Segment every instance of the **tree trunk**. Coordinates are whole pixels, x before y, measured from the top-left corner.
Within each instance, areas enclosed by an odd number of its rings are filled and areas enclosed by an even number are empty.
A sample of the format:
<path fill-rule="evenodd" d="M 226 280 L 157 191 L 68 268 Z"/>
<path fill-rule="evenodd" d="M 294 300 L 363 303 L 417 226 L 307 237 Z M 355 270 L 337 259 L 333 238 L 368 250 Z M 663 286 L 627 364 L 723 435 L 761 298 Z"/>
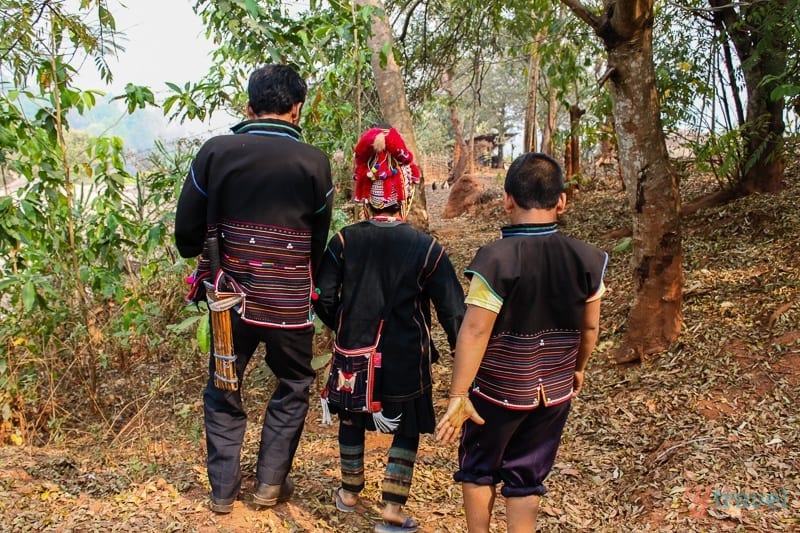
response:
<path fill-rule="evenodd" d="M 780 13 L 790 8 L 786 0 L 777 0 L 767 3 L 756 3 L 738 6 L 725 0 L 709 0 L 709 4 L 714 10 L 714 21 L 718 28 L 723 28 L 733 43 L 742 69 L 747 95 L 746 117 L 742 130 L 744 146 L 741 180 L 737 186 L 737 192 L 744 195 L 759 192 L 776 192 L 782 189 L 785 166 L 784 140 L 783 136 L 785 128 L 783 116 L 786 101 L 782 98 L 772 100 L 771 93 L 779 78 L 787 70 L 787 42 L 785 24 Z"/>
<path fill-rule="evenodd" d="M 632 260 L 634 300 L 629 312 L 626 332 L 622 345 L 614 355 L 619 363 L 639 360 L 644 355 L 663 351 L 678 338 L 682 325 L 683 274 L 680 217 L 680 199 L 676 175 L 669 160 L 659 112 L 652 50 L 653 0 L 620 0 L 608 3 L 605 15 L 596 17 L 577 0 L 561 0 L 580 18 L 591 25 L 604 42 L 608 53 L 608 67 L 612 70 L 609 78 L 621 169 L 632 214 L 632 231 L 634 247 Z"/>
<path fill-rule="evenodd" d="M 548 101 L 547 121 L 543 130 L 541 144 L 541 152 L 551 156 L 554 154 L 553 137 L 557 124 L 557 96 L 554 90 L 551 87 L 548 92 L 549 96 Z"/>
<path fill-rule="evenodd" d="M 538 36 L 532 45 L 531 51 L 529 59 L 528 74 L 527 101 L 525 115 L 525 127 L 523 145 L 523 152 L 531 152 L 536 151 L 537 142 L 537 119 L 538 89 L 540 73 L 540 57 L 538 51 Z"/>
<path fill-rule="evenodd" d="M 613 165 L 617 159 L 616 138 L 616 134 L 614 130 L 614 122 L 613 113 L 605 116 L 600 143 L 600 159 L 594 164 L 599 165 Z M 615 165 L 622 191 L 626 191 L 625 183 L 620 170 L 619 165 Z"/>
<path fill-rule="evenodd" d="M 564 175 L 568 182 L 567 193 L 569 198 L 577 187 L 574 178 L 581 174 L 580 153 L 580 148 L 579 121 L 586 111 L 577 104 L 572 104 L 569 109 L 570 119 L 570 134 L 564 156 L 565 158 L 565 164 Z"/>
<path fill-rule="evenodd" d="M 400 69 L 394 58 L 393 51 L 393 38 L 391 28 L 386 17 L 386 11 L 382 0 L 354 0 L 357 6 L 370 6 L 374 8 L 371 24 L 372 33 L 368 39 L 368 46 L 372 52 L 371 63 L 375 78 L 383 118 L 401 133 L 409 149 L 414 155 L 418 164 L 420 155 L 416 145 L 410 109 L 408 105 Z M 408 222 L 420 229 L 428 231 L 428 217 L 423 177 L 415 189 L 415 196 L 407 218 Z M 382 65 L 380 50 L 388 49 L 385 65 Z"/>
<path fill-rule="evenodd" d="M 468 164 L 469 150 L 464 138 L 462 125 L 456 104 L 457 99 L 452 85 L 453 69 L 447 69 L 444 73 L 442 79 L 443 88 L 447 94 L 449 99 L 448 104 L 451 122 L 454 134 L 454 146 L 452 160 L 451 173 L 448 179 L 449 184 L 453 183 L 466 171 Z"/>
<path fill-rule="evenodd" d="M 718 25 L 722 37 L 721 44 L 732 97 L 733 99 L 737 117 L 737 127 L 741 127 L 745 123 L 746 118 L 738 84 L 732 56 L 730 40 L 723 28 Z"/>
<path fill-rule="evenodd" d="M 784 100 L 771 100 L 770 92 L 773 87 L 761 85 L 762 76 L 746 75 L 745 80 L 748 94 L 747 119 L 743 133 L 745 144 L 745 171 L 738 188 L 739 192 L 743 194 L 779 192 L 783 187 L 783 180 L 785 167 L 783 134 L 786 126 L 783 121 Z"/>
<path fill-rule="evenodd" d="M 470 133 L 468 145 L 468 166 L 467 173 L 471 175 L 475 173 L 475 163 L 476 159 L 475 142 L 477 124 L 476 120 L 478 104 L 478 100 L 474 88 L 473 90 L 472 109 L 470 119 Z"/>
<path fill-rule="evenodd" d="M 613 141 L 615 135 L 613 121 L 613 115 L 607 115 L 604 120 L 604 124 L 601 128 L 602 133 L 600 140 L 600 159 L 598 164 L 604 164 L 605 165 L 613 163 L 615 156 L 615 149 Z"/>
<path fill-rule="evenodd" d="M 504 148 L 506 136 L 505 124 L 501 123 L 499 128 L 499 132 L 498 137 L 496 142 L 497 152 L 497 160 L 496 164 L 497 165 L 493 164 L 493 168 L 505 169 L 504 156 Z M 503 106 L 503 115 L 501 116 L 505 116 L 505 109 Z"/>

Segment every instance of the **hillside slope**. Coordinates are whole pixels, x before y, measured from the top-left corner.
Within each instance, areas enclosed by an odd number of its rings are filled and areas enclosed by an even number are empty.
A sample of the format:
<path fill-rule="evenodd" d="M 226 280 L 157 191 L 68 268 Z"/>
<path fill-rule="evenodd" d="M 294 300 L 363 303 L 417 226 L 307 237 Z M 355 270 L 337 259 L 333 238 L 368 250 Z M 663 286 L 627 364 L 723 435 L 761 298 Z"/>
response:
<path fill-rule="evenodd" d="M 576 398 L 540 515 L 539 530 L 549 532 L 598 531 L 602 532 L 783 531 L 800 530 L 800 421 L 797 408 L 800 379 L 800 261 L 796 252 L 800 230 L 800 181 L 794 171 L 780 196 L 754 196 L 692 215 L 684 225 L 686 286 L 683 335 L 670 351 L 627 368 L 613 364 L 608 355 L 621 336 L 630 299 L 629 252 L 613 253 L 607 273 L 599 346 L 588 368 L 585 390 Z M 106 432 L 76 427 L 64 433 L 66 439 L 43 448 L 7 447 L 0 449 L 0 522 L 7 531 L 369 531 L 379 519 L 380 481 L 390 437 L 372 434 L 367 441 L 367 486 L 356 514 L 338 514 L 332 503 L 332 490 L 339 483 L 335 427 L 321 425 L 318 403 L 312 404 L 293 473 L 297 488 L 293 501 L 265 511 L 254 508 L 245 493 L 231 515 L 217 516 L 207 511 L 201 398 L 206 362 L 201 355 L 167 361 L 143 362 L 131 373 L 159 375 L 149 391 L 130 389 L 118 400 L 136 407 L 126 420 L 111 421 Z M 421 531 L 451 533 L 465 530 L 460 487 L 451 481 L 456 448 L 436 446 L 431 436 L 423 436 L 408 512 L 422 523 Z M 495 239 L 503 220 L 498 179 L 489 177 L 484 202 L 458 218 L 440 220 L 447 190 L 427 191 L 433 233 L 443 242 L 458 271 L 462 271 L 479 245 Z M 561 229 L 611 251 L 618 242 L 598 239 L 626 224 L 625 196 L 614 177 L 599 177 L 571 201 Z M 243 454 L 246 490 L 251 487 L 261 416 L 272 381 L 255 357 L 247 377 L 245 403 L 252 412 Z M 451 361 L 446 355 L 435 367 L 437 410 L 445 409 Z M 683 180 L 685 201 L 706 192 L 714 185 L 695 178 Z M 492 529 L 503 532 L 500 511 Z M 443 344 L 442 332 L 436 330 L 438 344 Z"/>

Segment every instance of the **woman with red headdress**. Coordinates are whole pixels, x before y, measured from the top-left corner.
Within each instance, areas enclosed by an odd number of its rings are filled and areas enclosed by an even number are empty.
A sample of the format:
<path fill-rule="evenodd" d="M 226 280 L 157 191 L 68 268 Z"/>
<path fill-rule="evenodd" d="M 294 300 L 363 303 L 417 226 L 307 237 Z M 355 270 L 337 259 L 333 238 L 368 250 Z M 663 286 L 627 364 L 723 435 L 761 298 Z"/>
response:
<path fill-rule="evenodd" d="M 364 468 L 365 430 L 377 430 L 394 434 L 382 485 L 383 523 L 374 526 L 377 532 L 416 531 L 420 525 L 401 511 L 409 496 L 420 433 L 434 432 L 435 415 L 433 406 L 431 364 L 439 358 L 431 337 L 431 302 L 435 308 L 452 350 L 465 309 L 463 289 L 443 248 L 434 238 L 404 223 L 415 185 L 421 174 L 400 134 L 392 127 L 375 127 L 364 133 L 354 149 L 355 201 L 363 206 L 367 219 L 343 228 L 330 240 L 315 278 L 317 295 L 314 305 L 320 319 L 335 332 L 337 345 L 345 350 L 369 346 L 379 339 L 377 351 L 381 353 L 382 365 L 378 395 L 381 401 L 380 415 L 347 411 L 330 404 L 330 411 L 339 416 L 339 444 L 341 464 L 341 485 L 334 490 L 335 506 L 342 512 L 354 512 L 365 481 Z"/>

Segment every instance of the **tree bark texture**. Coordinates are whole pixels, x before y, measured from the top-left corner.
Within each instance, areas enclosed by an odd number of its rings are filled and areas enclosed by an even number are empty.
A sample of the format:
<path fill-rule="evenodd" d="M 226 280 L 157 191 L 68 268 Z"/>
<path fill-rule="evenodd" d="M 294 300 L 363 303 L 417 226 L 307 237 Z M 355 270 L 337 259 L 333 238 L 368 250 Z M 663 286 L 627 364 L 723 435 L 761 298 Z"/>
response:
<path fill-rule="evenodd" d="M 555 152 L 554 147 L 553 135 L 557 125 L 557 117 L 558 105 L 557 96 L 554 90 L 551 87 L 548 92 L 548 101 L 547 120 L 542 132 L 541 147 L 540 151 L 548 155 L 553 156 Z"/>
<path fill-rule="evenodd" d="M 449 69 L 444 72 L 442 79 L 443 88 L 447 94 L 449 99 L 448 105 L 454 134 L 454 146 L 452 160 L 451 172 L 448 181 L 451 184 L 464 174 L 468 166 L 469 150 L 463 135 L 463 129 L 456 104 L 457 99 L 452 84 L 453 72 Z"/>
<path fill-rule="evenodd" d="M 541 67 L 540 57 L 538 52 L 539 38 L 537 36 L 532 46 L 529 58 L 528 71 L 528 77 L 527 98 L 525 114 L 525 128 L 523 144 L 523 152 L 529 152 L 536 151 L 537 142 L 537 119 L 538 89 Z"/>
<path fill-rule="evenodd" d="M 564 157 L 565 162 L 564 169 L 564 175 L 568 182 L 567 193 L 568 197 L 571 197 L 578 185 L 573 178 L 581 174 L 580 149 L 579 121 L 586 111 L 577 104 L 572 104 L 569 109 L 570 121 L 570 134 L 566 146 Z"/>
<path fill-rule="evenodd" d="M 652 46 L 653 0 L 606 0 L 604 15 L 599 17 L 593 15 L 577 0 L 561 0 L 580 18 L 590 24 L 604 42 L 608 53 L 609 80 L 620 165 L 632 215 L 633 256 L 632 261 L 634 294 L 623 343 L 614 355 L 619 363 L 639 360 L 643 355 L 662 352 L 679 337 L 682 325 L 683 278 L 680 215 L 680 198 L 676 174 L 669 160 L 659 112 L 660 108 L 655 83 Z"/>
<path fill-rule="evenodd" d="M 384 120 L 388 122 L 401 133 L 409 149 L 414 155 L 418 164 L 420 155 L 416 144 L 411 114 L 406 97 L 404 84 L 399 66 L 394 59 L 393 51 L 393 35 L 386 16 L 386 11 L 382 0 L 354 0 L 356 6 L 370 6 L 374 9 L 371 24 L 372 31 L 367 43 L 372 52 L 371 62 Z M 415 190 L 415 195 L 407 219 L 409 223 L 422 230 L 428 230 L 428 217 L 423 177 Z M 380 51 L 385 48 L 389 50 L 384 66 L 382 64 Z"/>

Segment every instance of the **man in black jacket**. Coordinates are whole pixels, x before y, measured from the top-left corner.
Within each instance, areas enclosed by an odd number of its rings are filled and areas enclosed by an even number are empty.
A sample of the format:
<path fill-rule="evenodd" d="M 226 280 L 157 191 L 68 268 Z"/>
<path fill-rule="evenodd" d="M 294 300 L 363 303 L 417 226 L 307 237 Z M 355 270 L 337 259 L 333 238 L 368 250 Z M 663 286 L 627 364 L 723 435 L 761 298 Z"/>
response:
<path fill-rule="evenodd" d="M 307 90 L 304 80 L 288 65 L 268 65 L 254 71 L 249 78 L 247 120 L 233 127 L 233 134 L 210 138 L 200 149 L 192 163 L 178 201 L 175 225 L 176 245 L 182 257 L 200 257 L 190 298 L 200 298 L 204 280 L 244 295 L 243 303 L 230 315 L 237 381 L 236 390 L 221 390 L 214 383 L 214 356 L 210 357 L 208 382 L 203 396 L 208 457 L 207 467 L 211 490 L 211 509 L 218 513 L 229 513 L 239 493 L 241 482 L 240 455 L 247 419 L 240 396 L 244 370 L 260 342 L 266 343 L 265 361 L 279 382 L 266 408 L 257 463 L 257 485 L 252 501 L 265 507 L 290 498 L 294 487 L 289 475 L 308 409 L 309 387 L 316 374 L 311 366 L 314 327 L 311 303 L 312 277 L 324 250 L 331 217 L 333 191 L 329 159 L 322 151 L 301 141 L 300 114 Z M 208 237 L 217 237 L 219 253 L 206 246 Z M 210 265 L 216 255 L 221 269 L 212 277 Z"/>

